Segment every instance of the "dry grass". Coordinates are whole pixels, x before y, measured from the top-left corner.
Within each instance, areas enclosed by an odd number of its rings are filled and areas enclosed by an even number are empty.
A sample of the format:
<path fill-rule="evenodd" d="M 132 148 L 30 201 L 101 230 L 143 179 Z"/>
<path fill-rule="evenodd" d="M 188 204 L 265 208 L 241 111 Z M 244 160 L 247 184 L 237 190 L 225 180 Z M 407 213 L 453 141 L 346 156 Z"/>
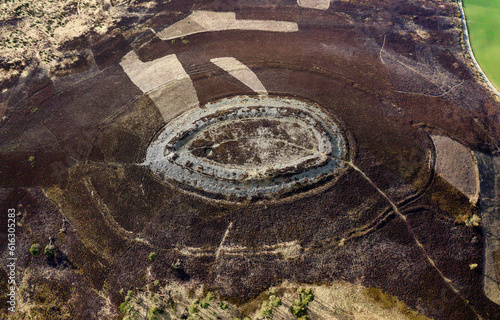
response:
<path fill-rule="evenodd" d="M 114 6 L 110 6 L 110 1 L 88 0 L 39 0 L 35 1 L 21 0 L 8 0 L 0 2 L 0 59 L 8 63 L 35 60 L 47 64 L 52 68 L 56 67 L 60 68 L 75 62 L 77 58 L 76 52 L 71 51 L 65 52 L 61 49 L 61 45 L 70 40 L 91 32 L 103 34 L 127 13 L 123 6 L 132 4 L 135 0 L 124 0 L 114 1 Z M 16 75 L 16 70 L 7 69 L 0 69 L 0 81 L 4 81 Z"/>
<path fill-rule="evenodd" d="M 313 286 L 285 283 L 276 289 L 285 289 L 283 297 L 283 305 L 277 310 L 275 319 L 288 319 L 287 312 L 293 301 L 297 296 L 296 288 L 300 287 L 307 288 L 311 288 L 315 299 L 308 306 L 308 315 L 309 319 L 366 319 L 402 320 L 403 319 L 424 320 L 428 318 L 411 309 L 403 302 L 396 297 L 388 294 L 377 288 L 369 288 L 354 284 L 342 281 L 337 281 L 329 285 L 311 285 Z"/>
<path fill-rule="evenodd" d="M 281 299 L 282 304 L 272 309 L 269 319 L 297 319 L 289 310 L 294 300 L 298 298 L 297 288 L 310 288 L 314 298 L 308 305 L 307 312 L 308 319 L 358 319 L 411 320 L 427 320 L 428 318 L 411 309 L 396 297 L 390 295 L 377 288 L 369 288 L 338 280 L 330 285 L 308 285 L 285 282 L 279 286 L 271 288 L 240 307 L 230 302 L 227 309 L 220 309 L 223 298 L 214 295 L 207 308 L 203 308 L 198 302 L 198 312 L 189 314 L 192 319 L 205 318 L 233 319 L 238 316 L 250 319 L 262 319 L 259 315 L 259 311 L 264 303 L 271 296 Z M 154 306 L 161 310 L 156 319 L 167 319 L 173 317 L 178 317 L 187 310 L 194 300 L 202 301 L 207 296 L 203 289 L 193 294 L 189 294 L 195 288 L 194 283 L 189 283 L 184 286 L 174 283 L 169 283 L 164 286 L 156 287 L 152 286 L 147 290 L 130 292 L 131 298 L 125 298 L 127 306 L 123 305 L 122 309 L 125 313 L 125 318 L 146 317 L 148 311 Z"/>

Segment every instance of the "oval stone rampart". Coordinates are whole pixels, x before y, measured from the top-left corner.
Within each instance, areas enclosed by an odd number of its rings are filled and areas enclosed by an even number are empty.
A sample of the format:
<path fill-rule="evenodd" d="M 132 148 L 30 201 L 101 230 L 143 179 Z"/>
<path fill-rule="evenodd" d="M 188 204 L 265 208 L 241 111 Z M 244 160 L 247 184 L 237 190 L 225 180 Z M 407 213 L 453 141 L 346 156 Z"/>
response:
<path fill-rule="evenodd" d="M 253 198 L 278 198 L 308 189 L 335 176 L 345 165 L 347 154 L 347 143 L 337 124 L 321 110 L 318 104 L 288 97 L 270 96 L 235 96 L 208 103 L 201 108 L 193 109 L 167 123 L 148 148 L 145 164 L 163 179 L 174 183 L 187 190 L 218 199 L 239 200 Z"/>

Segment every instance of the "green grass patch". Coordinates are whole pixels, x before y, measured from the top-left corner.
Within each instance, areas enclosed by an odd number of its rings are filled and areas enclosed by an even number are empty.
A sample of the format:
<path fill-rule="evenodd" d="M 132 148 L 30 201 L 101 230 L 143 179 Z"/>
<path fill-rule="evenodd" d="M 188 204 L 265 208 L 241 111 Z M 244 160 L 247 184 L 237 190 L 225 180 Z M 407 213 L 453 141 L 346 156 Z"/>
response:
<path fill-rule="evenodd" d="M 475 56 L 481 67 L 495 87 L 500 91 L 500 63 L 498 59 L 500 56 L 500 29 L 500 0 L 464 0 L 463 3 L 469 31 L 470 42 Z"/>

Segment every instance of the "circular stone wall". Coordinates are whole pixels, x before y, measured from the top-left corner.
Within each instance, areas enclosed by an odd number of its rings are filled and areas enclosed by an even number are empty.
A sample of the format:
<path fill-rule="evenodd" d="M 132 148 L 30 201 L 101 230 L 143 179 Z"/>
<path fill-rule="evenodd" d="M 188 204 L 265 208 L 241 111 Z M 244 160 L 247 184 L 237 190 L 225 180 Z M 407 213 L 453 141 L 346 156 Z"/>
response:
<path fill-rule="evenodd" d="M 145 164 L 156 174 L 161 176 L 163 180 L 175 182 L 183 188 L 212 198 L 238 200 L 253 198 L 278 198 L 313 187 L 334 177 L 345 165 L 344 161 L 347 156 L 346 142 L 338 126 L 313 103 L 295 99 L 275 96 L 237 96 L 208 103 L 201 108 L 194 109 L 169 122 L 150 145 L 147 152 Z"/>

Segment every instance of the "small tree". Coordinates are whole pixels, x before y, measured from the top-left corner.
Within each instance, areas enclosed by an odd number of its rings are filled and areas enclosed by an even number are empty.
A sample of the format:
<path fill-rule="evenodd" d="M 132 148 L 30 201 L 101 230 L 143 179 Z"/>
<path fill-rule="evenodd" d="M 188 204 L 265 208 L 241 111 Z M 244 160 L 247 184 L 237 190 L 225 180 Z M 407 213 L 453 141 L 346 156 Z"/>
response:
<path fill-rule="evenodd" d="M 34 244 L 30 247 L 30 252 L 32 255 L 36 255 L 40 253 L 41 249 L 41 248 L 40 244 L 36 243 Z"/>
<path fill-rule="evenodd" d="M 313 301 L 314 300 L 314 296 L 311 289 L 310 288 L 306 289 L 299 288 L 297 291 L 299 297 L 293 301 L 293 304 L 290 309 L 291 313 L 295 315 L 299 319 L 304 320 L 308 319 L 307 315 L 308 307 L 309 303 Z"/>
<path fill-rule="evenodd" d="M 122 302 L 119 306 L 120 311 L 125 315 L 130 308 L 130 303 L 133 298 L 134 298 L 134 294 L 133 291 L 129 290 L 128 289 L 126 296 L 125 294 L 124 302 Z M 119 293 L 123 294 L 122 292 Z M 120 290 L 121 291 L 124 289 Z"/>
<path fill-rule="evenodd" d="M 148 320 L 153 320 L 157 319 L 157 317 L 161 312 L 161 311 L 158 307 L 154 306 L 152 306 L 149 310 L 149 311 L 147 316 Z"/>
<path fill-rule="evenodd" d="M 123 302 L 119 305 L 119 309 L 121 313 L 125 314 L 127 311 L 129 307 L 128 302 L 125 301 Z"/>
<path fill-rule="evenodd" d="M 199 304 L 199 300 L 197 299 L 195 299 L 189 307 L 188 310 L 189 314 L 193 315 L 194 314 L 198 313 L 200 310 L 198 306 Z"/>
<path fill-rule="evenodd" d="M 263 302 L 260 311 L 259 309 L 258 317 L 261 318 L 270 318 L 274 310 L 280 306 L 281 306 L 282 302 L 281 298 L 280 298 L 273 294 L 269 295 L 269 299 Z"/>
<path fill-rule="evenodd" d="M 154 261 L 156 260 L 156 254 L 155 252 L 151 252 L 148 257 L 149 260 L 153 262 Z"/>
<path fill-rule="evenodd" d="M 210 302 L 204 299 L 200 302 L 200 307 L 204 309 L 206 309 L 210 306 Z"/>
<path fill-rule="evenodd" d="M 208 292 L 205 298 L 200 302 L 200 306 L 204 309 L 206 309 L 210 306 L 210 302 L 214 299 L 214 295 L 210 292 Z"/>
<path fill-rule="evenodd" d="M 220 305 L 220 308 L 223 310 L 225 310 L 229 308 L 229 303 L 226 301 L 222 301 Z"/>
<path fill-rule="evenodd" d="M 44 250 L 44 254 L 48 257 L 51 258 L 55 256 L 55 246 L 51 243 L 47 245 Z"/>

